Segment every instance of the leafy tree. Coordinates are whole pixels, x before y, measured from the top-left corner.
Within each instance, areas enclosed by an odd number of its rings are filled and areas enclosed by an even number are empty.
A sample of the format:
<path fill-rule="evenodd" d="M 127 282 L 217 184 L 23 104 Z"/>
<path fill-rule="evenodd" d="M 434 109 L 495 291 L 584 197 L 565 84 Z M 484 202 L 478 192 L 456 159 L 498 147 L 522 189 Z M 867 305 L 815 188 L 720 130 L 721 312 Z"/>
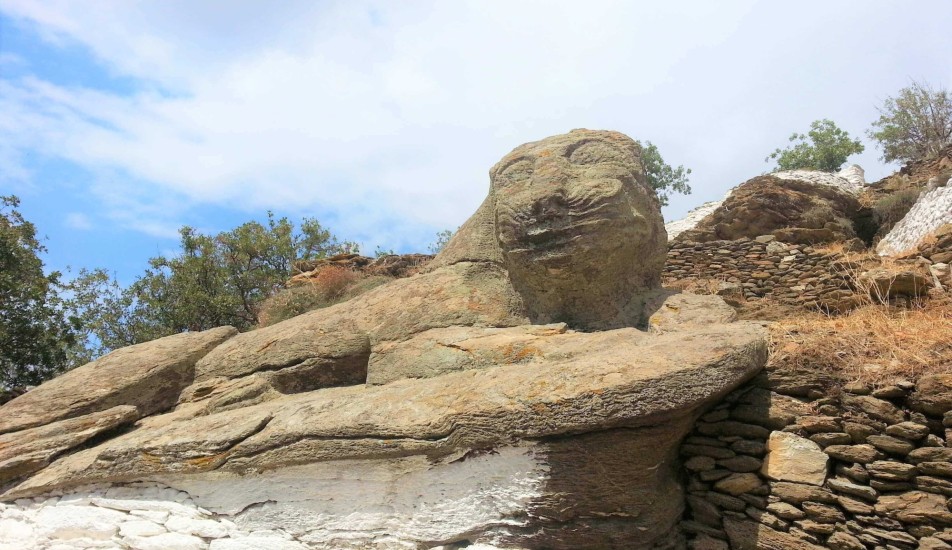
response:
<path fill-rule="evenodd" d="M 937 154 L 942 148 L 952 143 L 952 96 L 947 89 L 933 89 L 929 84 L 913 81 L 911 85 L 900 90 L 896 97 L 888 97 L 878 109 L 880 118 L 872 124 L 873 129 L 868 131 L 869 137 L 876 140 L 883 149 L 882 159 L 886 162 L 901 161 L 908 161 Z"/>
<path fill-rule="evenodd" d="M 437 254 L 443 250 L 457 231 L 446 229 L 436 233 L 436 237 L 435 241 L 428 245 L 428 249 L 431 254 Z"/>
<path fill-rule="evenodd" d="M 203 234 L 191 227 L 181 227 L 180 254 L 170 257 L 160 256 L 150 259 L 148 270 L 125 290 L 103 270 L 83 271 L 71 286 L 73 298 L 70 304 L 83 323 L 86 348 L 90 356 L 97 356 L 112 349 L 186 331 L 198 331 L 229 324 L 243 331 L 257 326 L 262 303 L 293 274 L 295 262 L 356 250 L 355 243 L 337 241 L 316 219 L 305 219 L 297 230 L 287 218 L 276 219 L 269 211 L 267 225 L 253 221 L 213 236 Z"/>
<path fill-rule="evenodd" d="M 79 320 L 66 314 L 62 301 L 58 293 L 61 288 L 59 272 L 44 273 L 44 265 L 39 255 L 47 251 L 37 238 L 35 226 L 26 220 L 16 209 L 19 205 L 19 198 L 12 196 L 0 196 L 0 388 L 37 384 L 67 368 L 70 348 L 75 344 Z"/>
<path fill-rule="evenodd" d="M 774 159 L 778 162 L 775 170 L 810 169 L 831 172 L 838 171 L 850 155 L 863 152 L 864 147 L 860 141 L 850 137 L 848 133 L 836 126 L 834 122 L 828 119 L 813 121 L 807 135 L 794 133 L 788 140 L 793 144 L 785 149 L 778 148 L 765 159 L 766 163 Z"/>
<path fill-rule="evenodd" d="M 642 164 L 645 169 L 648 183 L 656 192 L 662 206 L 668 205 L 669 193 L 691 194 L 691 189 L 688 183 L 688 177 L 691 173 L 691 169 L 679 165 L 675 168 L 665 162 L 654 144 L 649 141 L 638 142 L 642 149 Z"/>

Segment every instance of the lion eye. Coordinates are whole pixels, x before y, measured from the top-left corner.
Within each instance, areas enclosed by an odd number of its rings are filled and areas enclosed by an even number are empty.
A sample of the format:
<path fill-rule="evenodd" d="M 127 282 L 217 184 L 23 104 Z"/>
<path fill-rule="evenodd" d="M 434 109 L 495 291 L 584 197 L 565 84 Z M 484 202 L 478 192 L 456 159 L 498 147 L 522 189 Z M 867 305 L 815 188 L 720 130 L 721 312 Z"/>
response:
<path fill-rule="evenodd" d="M 499 183 L 504 185 L 528 180 L 532 176 L 534 169 L 534 163 L 528 160 L 520 160 L 510 165 L 501 173 L 497 177 Z"/>
<path fill-rule="evenodd" d="M 592 164 L 609 160 L 614 160 L 619 158 L 619 152 L 613 147 L 606 143 L 596 141 L 584 143 L 573 149 L 568 156 L 571 163 L 581 165 Z"/>

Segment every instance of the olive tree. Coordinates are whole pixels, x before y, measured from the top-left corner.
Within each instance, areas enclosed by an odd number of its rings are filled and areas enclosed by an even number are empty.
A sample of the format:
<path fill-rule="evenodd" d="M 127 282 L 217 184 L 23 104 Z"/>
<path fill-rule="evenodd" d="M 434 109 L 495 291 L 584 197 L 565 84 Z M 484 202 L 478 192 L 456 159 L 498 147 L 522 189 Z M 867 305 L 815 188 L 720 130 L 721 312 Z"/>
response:
<path fill-rule="evenodd" d="M 851 155 L 863 152 L 864 147 L 858 139 L 852 139 L 848 133 L 836 126 L 834 122 L 828 119 L 813 121 L 807 134 L 797 133 L 792 134 L 789 139 L 791 145 L 784 149 L 778 148 L 764 159 L 766 163 L 776 159 L 775 171 L 802 169 L 809 169 L 830 172 L 837 172 Z"/>
<path fill-rule="evenodd" d="M 887 98 L 878 109 L 880 116 L 873 124 L 867 135 L 878 142 L 883 151 L 882 159 L 886 162 L 903 162 L 934 155 L 946 146 L 952 144 L 952 99 L 948 90 L 941 88 L 935 89 L 926 83 L 913 81 L 911 85 L 900 90 L 896 96 Z"/>

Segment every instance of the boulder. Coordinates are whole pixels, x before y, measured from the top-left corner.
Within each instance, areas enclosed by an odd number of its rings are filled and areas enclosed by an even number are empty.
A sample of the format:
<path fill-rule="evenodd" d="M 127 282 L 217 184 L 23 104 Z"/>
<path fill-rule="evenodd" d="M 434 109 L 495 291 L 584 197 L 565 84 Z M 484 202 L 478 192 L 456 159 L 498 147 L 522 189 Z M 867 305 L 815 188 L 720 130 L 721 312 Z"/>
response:
<path fill-rule="evenodd" d="M 858 278 L 858 283 L 868 291 L 873 298 L 883 301 L 893 298 L 905 297 L 910 298 L 915 298 L 925 295 L 932 286 L 931 277 L 911 270 L 894 270 L 883 268 L 876 268 L 862 273 Z"/>
<path fill-rule="evenodd" d="M 0 434 L 22 430 L 125 405 L 135 406 L 139 415 L 145 416 L 168 410 L 177 402 L 180 392 L 193 381 L 196 363 L 210 351 L 237 333 L 233 327 L 222 327 L 202 332 L 179 334 L 116 350 L 97 360 L 72 370 L 43 384 L 3 405 L 0 417 Z"/>
<path fill-rule="evenodd" d="M 860 209 L 857 197 L 858 188 L 844 178 L 825 173 L 805 171 L 791 171 L 758 176 L 736 187 L 719 206 L 690 229 L 679 233 L 677 241 L 707 242 L 717 240 L 732 240 L 772 235 L 785 243 L 810 244 L 847 240 L 855 237 L 851 221 Z"/>

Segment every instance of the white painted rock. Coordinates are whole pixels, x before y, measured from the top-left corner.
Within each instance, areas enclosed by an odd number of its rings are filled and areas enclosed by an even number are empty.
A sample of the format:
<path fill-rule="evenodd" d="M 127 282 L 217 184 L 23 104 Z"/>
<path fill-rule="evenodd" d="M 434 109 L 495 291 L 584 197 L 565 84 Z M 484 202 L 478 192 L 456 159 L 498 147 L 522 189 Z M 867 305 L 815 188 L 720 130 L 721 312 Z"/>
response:
<path fill-rule="evenodd" d="M 952 178 L 945 186 L 924 192 L 902 220 L 894 226 L 886 236 L 877 244 L 876 251 L 881 256 L 898 256 L 914 250 L 924 239 L 944 225 L 952 222 Z"/>
<path fill-rule="evenodd" d="M 775 431 L 770 434 L 767 444 L 767 453 L 760 472 L 767 477 L 774 480 L 796 482 L 820 486 L 826 481 L 828 457 L 816 443 L 792 433 Z"/>

